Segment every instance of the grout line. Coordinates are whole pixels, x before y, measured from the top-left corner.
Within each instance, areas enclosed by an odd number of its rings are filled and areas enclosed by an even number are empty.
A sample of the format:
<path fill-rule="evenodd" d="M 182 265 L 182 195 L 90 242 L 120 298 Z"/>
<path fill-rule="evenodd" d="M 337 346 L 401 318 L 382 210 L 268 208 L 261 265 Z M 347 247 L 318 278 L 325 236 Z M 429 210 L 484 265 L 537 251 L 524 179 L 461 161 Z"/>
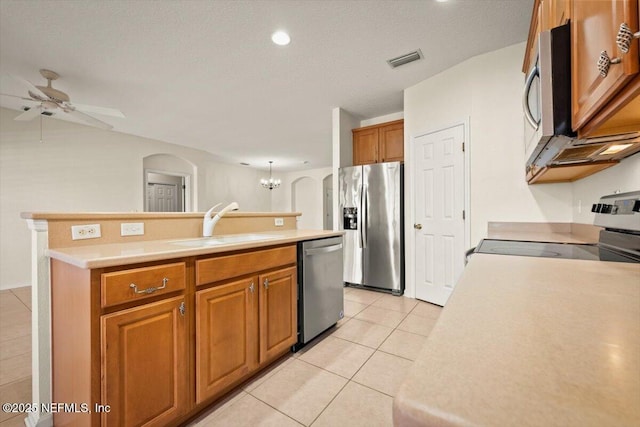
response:
<path fill-rule="evenodd" d="M 24 303 L 20 297 L 15 293 L 14 293 L 12 289 L 9 289 L 10 293 L 15 296 L 22 305 L 31 313 L 32 311 L 32 309 Z"/>

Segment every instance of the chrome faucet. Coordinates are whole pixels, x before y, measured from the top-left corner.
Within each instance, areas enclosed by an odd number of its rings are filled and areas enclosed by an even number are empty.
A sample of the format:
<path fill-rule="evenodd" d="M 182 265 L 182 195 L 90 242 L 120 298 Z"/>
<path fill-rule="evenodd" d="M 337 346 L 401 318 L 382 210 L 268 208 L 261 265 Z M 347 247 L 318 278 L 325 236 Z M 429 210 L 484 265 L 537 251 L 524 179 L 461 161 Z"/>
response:
<path fill-rule="evenodd" d="M 213 233 L 213 230 L 218 221 L 229 211 L 234 210 L 238 210 L 239 206 L 236 202 L 232 202 L 220 211 L 213 217 L 211 216 L 214 209 L 221 205 L 223 203 L 219 203 L 214 206 L 205 213 L 203 223 L 203 237 L 211 237 Z"/>

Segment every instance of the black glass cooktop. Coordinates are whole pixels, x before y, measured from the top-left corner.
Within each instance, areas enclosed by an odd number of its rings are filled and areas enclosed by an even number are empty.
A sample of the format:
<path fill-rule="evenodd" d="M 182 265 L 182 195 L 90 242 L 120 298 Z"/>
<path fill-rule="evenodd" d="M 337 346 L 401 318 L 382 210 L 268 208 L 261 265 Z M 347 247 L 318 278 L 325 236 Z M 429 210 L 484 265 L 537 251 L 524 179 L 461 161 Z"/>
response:
<path fill-rule="evenodd" d="M 625 262 L 639 263 L 640 261 L 631 255 L 622 254 L 594 244 L 553 243 L 545 242 L 536 242 L 503 240 L 483 239 L 474 252 L 477 253 L 507 255 L 557 258 L 604 261 Z"/>

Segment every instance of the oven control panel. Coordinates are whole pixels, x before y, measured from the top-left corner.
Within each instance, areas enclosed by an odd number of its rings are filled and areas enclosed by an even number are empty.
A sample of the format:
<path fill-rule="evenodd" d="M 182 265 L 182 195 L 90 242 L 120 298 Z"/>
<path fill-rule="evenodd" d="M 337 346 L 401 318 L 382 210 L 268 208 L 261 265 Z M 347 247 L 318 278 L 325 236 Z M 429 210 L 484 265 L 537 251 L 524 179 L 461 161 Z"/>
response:
<path fill-rule="evenodd" d="M 599 203 L 593 204 L 591 211 L 596 214 L 594 224 L 601 227 L 640 232 L 640 190 L 634 192 L 622 193 L 605 196 L 600 199 Z"/>

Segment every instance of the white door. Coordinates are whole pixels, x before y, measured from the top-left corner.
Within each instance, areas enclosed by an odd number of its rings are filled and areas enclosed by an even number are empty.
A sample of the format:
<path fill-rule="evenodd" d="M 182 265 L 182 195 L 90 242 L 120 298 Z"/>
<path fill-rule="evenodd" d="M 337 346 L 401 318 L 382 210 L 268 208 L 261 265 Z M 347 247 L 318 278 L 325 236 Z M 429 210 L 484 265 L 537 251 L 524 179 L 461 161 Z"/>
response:
<path fill-rule="evenodd" d="M 413 139 L 414 148 L 415 196 L 415 262 L 416 298 L 441 305 L 446 303 L 464 267 L 464 253 L 465 231 L 463 215 L 464 205 L 464 124 L 420 136 Z"/>

